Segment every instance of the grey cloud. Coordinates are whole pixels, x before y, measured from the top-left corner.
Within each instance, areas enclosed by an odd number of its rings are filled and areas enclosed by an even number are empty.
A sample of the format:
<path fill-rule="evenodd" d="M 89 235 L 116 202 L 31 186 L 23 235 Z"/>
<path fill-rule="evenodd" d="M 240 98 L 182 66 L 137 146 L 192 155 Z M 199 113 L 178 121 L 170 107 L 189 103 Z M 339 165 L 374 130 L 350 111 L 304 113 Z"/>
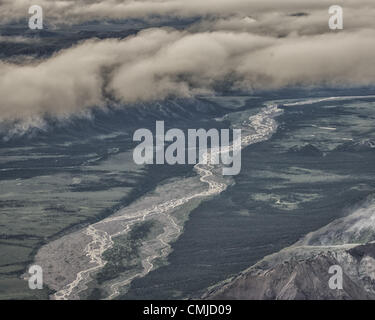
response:
<path fill-rule="evenodd" d="M 3 118 L 15 118 L 47 113 L 64 117 L 74 112 L 80 112 L 92 106 L 105 106 L 106 98 L 102 96 L 103 88 L 116 99 L 123 103 L 161 99 L 171 95 L 187 96 L 202 92 L 211 92 L 216 81 L 229 76 L 235 79 L 234 86 L 247 90 L 256 89 L 277 88 L 288 85 L 307 85 L 330 84 L 334 85 L 371 84 L 375 82 L 375 67 L 373 63 L 374 41 L 375 32 L 370 30 L 351 33 L 316 35 L 312 37 L 298 37 L 276 38 L 241 32 L 222 32 L 189 33 L 163 29 L 150 29 L 142 32 L 136 36 L 121 40 L 90 40 L 70 49 L 65 50 L 47 60 L 31 65 L 0 64 L 0 93 L 2 100 L 0 110 Z M 104 83 L 103 70 L 107 70 L 107 79 Z"/>
<path fill-rule="evenodd" d="M 299 12 L 306 12 L 317 10 L 322 10 L 327 11 L 329 6 L 333 4 L 331 0 L 220 0 L 124 0 L 105 0 L 101 1 L 89 0 L 1 0 L 0 21 L 4 22 L 16 19 L 22 19 L 27 17 L 27 10 L 32 5 L 40 5 L 44 10 L 46 19 L 50 19 L 52 23 L 62 22 L 71 23 L 93 19 L 112 19 L 135 18 L 143 18 L 154 15 L 164 15 L 180 17 L 203 16 L 228 16 L 238 14 L 250 15 L 273 11 L 274 12 L 284 12 L 288 14 Z M 373 7 L 373 0 L 341 0 L 334 3 L 344 5 L 347 10 L 362 8 L 368 9 Z"/>
<path fill-rule="evenodd" d="M 121 17 L 138 16 L 143 17 L 154 14 L 189 16 L 200 15 L 203 20 L 184 31 L 164 28 L 148 29 L 126 39 L 88 40 L 74 47 L 64 50 L 45 60 L 12 64 L 4 61 L 0 62 L 0 93 L 2 100 L 0 105 L 1 119 L 31 118 L 47 114 L 65 118 L 74 113 L 86 113 L 92 106 L 105 107 L 109 99 L 122 105 L 139 101 L 149 101 L 165 98 L 172 95 L 188 97 L 196 94 L 213 92 L 216 85 L 224 80 L 233 88 L 246 90 L 279 88 L 290 85 L 371 85 L 375 83 L 375 68 L 373 54 L 375 47 L 375 37 L 372 1 L 361 0 L 345 1 L 345 30 L 338 32 L 328 30 L 328 7 L 332 4 L 326 0 L 304 1 L 247 0 L 133 1 L 58 1 L 39 0 L 41 5 L 46 5 L 46 12 L 63 18 L 88 19 L 95 17 Z M 9 12 L 19 13 L 30 0 L 9 1 L 1 2 Z M 307 15 L 295 15 L 302 12 Z"/>

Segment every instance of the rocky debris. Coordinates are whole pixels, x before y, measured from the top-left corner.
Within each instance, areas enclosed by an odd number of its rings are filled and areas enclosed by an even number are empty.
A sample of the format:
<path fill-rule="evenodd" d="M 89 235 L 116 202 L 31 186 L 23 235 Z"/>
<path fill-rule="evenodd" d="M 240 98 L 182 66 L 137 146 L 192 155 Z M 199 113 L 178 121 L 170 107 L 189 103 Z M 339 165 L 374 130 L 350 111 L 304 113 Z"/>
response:
<path fill-rule="evenodd" d="M 341 254 L 346 254 L 350 255 L 350 252 L 358 252 L 353 249 L 341 251 L 330 251 L 315 253 L 310 252 L 310 257 L 299 259 L 297 252 L 289 251 L 290 258 L 264 269 L 269 263 L 263 261 L 234 278 L 229 282 L 225 284 L 217 286 L 207 293 L 203 298 L 208 299 L 234 299 L 257 300 L 338 300 L 375 299 L 375 294 L 367 290 L 365 285 L 367 280 L 372 278 L 370 274 L 361 274 L 361 261 L 368 256 L 363 254 L 357 261 L 356 266 L 352 265 L 348 272 L 343 265 L 343 290 L 329 288 L 329 280 L 332 275 L 328 271 L 331 266 L 336 265 L 341 265 L 341 260 L 336 257 Z M 354 268 L 358 271 L 358 276 L 354 278 L 350 271 Z M 362 248 L 361 252 L 365 252 L 367 249 Z"/>
<path fill-rule="evenodd" d="M 288 300 L 342 300 L 375 299 L 375 224 L 374 220 L 375 206 L 375 200 L 371 199 L 365 205 L 344 218 L 339 219 L 320 229 L 307 235 L 292 246 L 272 255 L 268 256 L 253 266 L 238 275 L 211 288 L 201 297 L 205 299 Z M 328 272 L 331 266 L 340 266 L 342 270 L 342 289 L 329 288 L 329 280 L 334 275 Z"/>

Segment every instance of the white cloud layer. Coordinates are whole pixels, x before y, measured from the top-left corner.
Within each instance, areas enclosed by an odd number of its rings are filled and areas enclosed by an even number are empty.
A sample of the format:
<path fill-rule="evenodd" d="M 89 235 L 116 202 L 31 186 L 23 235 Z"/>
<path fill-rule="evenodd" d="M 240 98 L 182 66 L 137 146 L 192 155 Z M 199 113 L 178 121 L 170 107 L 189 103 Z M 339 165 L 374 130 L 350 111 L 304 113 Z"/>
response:
<path fill-rule="evenodd" d="M 111 19 L 134 18 L 143 18 L 156 15 L 163 16 L 189 17 L 194 16 L 225 16 L 238 14 L 245 15 L 260 15 L 264 13 L 275 12 L 295 13 L 302 12 L 312 12 L 318 10 L 328 11 L 328 7 L 334 4 L 344 6 L 348 10 L 357 10 L 359 7 L 365 10 L 374 10 L 374 5 L 373 0 L 339 0 L 334 3 L 330 0 L 219 0 L 104 0 L 100 1 L 96 0 L 2 0 L 0 3 L 1 7 L 0 14 L 0 21 L 12 20 L 16 18 L 24 18 L 27 14 L 28 8 L 32 5 L 40 5 L 44 10 L 47 18 L 69 22 L 90 20 L 91 19 Z"/>
<path fill-rule="evenodd" d="M 46 12 L 59 18 L 70 17 L 72 21 L 104 17 L 108 18 L 147 17 L 155 14 L 172 16 L 202 16 L 201 21 L 184 31 L 162 28 L 149 29 L 122 40 L 88 40 L 72 48 L 64 50 L 43 61 L 21 64 L 11 64 L 0 61 L 0 113 L 2 119 L 15 119 L 47 114 L 66 117 L 72 113 L 81 112 L 92 106 L 105 106 L 109 98 L 122 104 L 165 98 L 169 96 L 189 96 L 199 93 L 212 91 L 218 83 L 224 82 L 233 88 L 246 90 L 279 88 L 290 85 L 335 85 L 339 86 L 362 85 L 371 85 L 375 83 L 375 49 L 374 10 L 373 2 L 364 0 L 345 1 L 345 29 L 337 33 L 328 29 L 328 7 L 332 4 L 326 0 L 303 1 L 248 0 L 130 1 L 50 1 L 42 0 L 38 3 L 46 8 Z M 3 0 L 0 17 L 4 22 L 7 18 L 4 12 L 17 16 L 30 1 L 26 0 Z"/>

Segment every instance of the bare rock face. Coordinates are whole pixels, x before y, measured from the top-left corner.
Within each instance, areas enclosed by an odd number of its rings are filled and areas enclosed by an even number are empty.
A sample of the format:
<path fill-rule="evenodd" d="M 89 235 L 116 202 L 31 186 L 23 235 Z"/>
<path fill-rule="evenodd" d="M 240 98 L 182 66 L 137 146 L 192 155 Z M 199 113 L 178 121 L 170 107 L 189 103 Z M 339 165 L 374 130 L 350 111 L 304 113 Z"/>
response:
<path fill-rule="evenodd" d="M 338 253 L 326 252 L 328 253 L 313 254 L 310 258 L 298 260 L 292 257 L 267 269 L 261 269 L 261 265 L 256 265 L 233 279 L 228 283 L 215 288 L 203 297 L 207 299 L 234 299 L 257 300 L 320 300 L 343 299 L 375 299 L 375 294 L 366 290 L 362 278 L 353 279 L 344 269 L 343 276 L 343 290 L 329 288 L 329 280 L 332 275 L 328 271 L 331 266 L 341 264 L 335 257 Z M 354 267 L 358 270 L 360 266 L 360 263 Z"/>
<path fill-rule="evenodd" d="M 275 254 L 268 256 L 253 266 L 234 277 L 223 282 L 208 290 L 202 298 L 209 299 L 281 300 L 340 300 L 375 299 L 375 241 L 373 224 L 375 209 L 373 202 L 357 210 L 352 214 L 342 219 L 337 220 L 317 231 L 309 234 L 294 245 Z M 331 266 L 340 266 L 342 271 L 342 289 L 330 288 L 329 282 L 333 274 L 328 272 Z"/>

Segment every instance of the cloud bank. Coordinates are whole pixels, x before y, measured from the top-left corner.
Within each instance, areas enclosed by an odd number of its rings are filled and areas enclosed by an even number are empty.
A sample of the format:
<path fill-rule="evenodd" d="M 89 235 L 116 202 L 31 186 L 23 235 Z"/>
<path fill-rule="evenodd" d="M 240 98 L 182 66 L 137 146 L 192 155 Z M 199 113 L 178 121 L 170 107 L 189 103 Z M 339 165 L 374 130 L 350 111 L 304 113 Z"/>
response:
<path fill-rule="evenodd" d="M 0 3 L 1 7 L 0 14 L 0 22 L 26 18 L 28 8 L 32 5 L 40 5 L 44 9 L 46 18 L 68 23 L 98 19 L 111 19 L 144 18 L 156 16 L 193 17 L 191 16 L 208 17 L 222 17 L 239 14 L 242 15 L 260 15 L 275 12 L 293 13 L 322 11 L 327 12 L 329 6 L 334 4 L 344 6 L 348 10 L 354 10 L 363 9 L 363 12 L 374 9 L 374 4 L 372 0 L 339 0 L 334 3 L 330 0 L 218 0 L 105 0 L 100 1 L 96 0 L 2 0 Z"/>
<path fill-rule="evenodd" d="M 160 100 L 172 96 L 188 97 L 197 94 L 214 92 L 219 85 L 242 90 L 274 89 L 294 85 L 302 86 L 321 85 L 344 86 L 371 85 L 375 83 L 375 69 L 373 52 L 375 51 L 374 9 L 371 0 L 345 1 L 345 30 L 336 33 L 328 29 L 328 8 L 331 2 L 322 0 L 308 1 L 241 0 L 137 1 L 48 1 L 38 1 L 52 15 L 83 21 L 100 17 L 115 18 L 138 17 L 146 18 L 155 14 L 174 16 L 201 16 L 199 21 L 182 32 L 169 28 L 156 28 L 144 30 L 126 39 L 88 40 L 68 49 L 60 51 L 48 59 L 31 63 L 12 64 L 0 61 L 1 120 L 29 118 L 39 114 L 66 117 L 73 113 L 84 112 L 93 106 L 105 107 L 109 102 L 121 105 L 142 101 Z M 1 20 L 6 21 L 4 12 L 17 16 L 30 1 L 26 0 L 2 1 Z"/>

